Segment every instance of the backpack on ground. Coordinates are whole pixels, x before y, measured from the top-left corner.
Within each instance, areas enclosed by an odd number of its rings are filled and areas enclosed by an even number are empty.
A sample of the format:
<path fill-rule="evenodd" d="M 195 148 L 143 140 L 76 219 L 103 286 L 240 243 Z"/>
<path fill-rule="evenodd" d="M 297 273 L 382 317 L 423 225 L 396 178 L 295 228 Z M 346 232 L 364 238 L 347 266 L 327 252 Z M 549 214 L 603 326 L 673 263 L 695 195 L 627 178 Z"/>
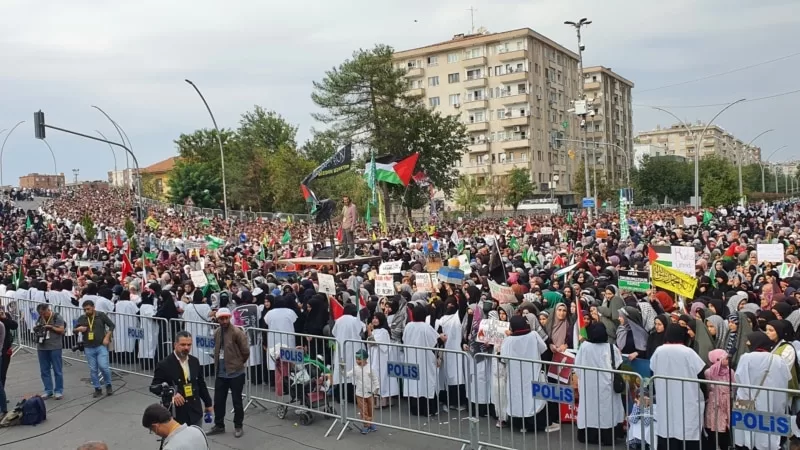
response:
<path fill-rule="evenodd" d="M 21 401 L 22 414 L 21 425 L 37 425 L 46 420 L 46 406 L 44 400 L 39 396 L 34 396 Z"/>

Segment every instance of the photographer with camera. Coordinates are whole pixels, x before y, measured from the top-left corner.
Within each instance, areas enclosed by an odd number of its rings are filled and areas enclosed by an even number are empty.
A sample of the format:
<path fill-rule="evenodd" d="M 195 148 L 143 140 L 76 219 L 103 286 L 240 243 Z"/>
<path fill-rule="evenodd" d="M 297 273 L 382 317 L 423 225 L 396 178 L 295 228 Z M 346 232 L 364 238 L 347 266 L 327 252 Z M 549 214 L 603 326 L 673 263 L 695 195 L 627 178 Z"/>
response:
<path fill-rule="evenodd" d="M 163 406 L 174 405 L 174 417 L 179 424 L 201 425 L 203 417 L 203 405 L 205 405 L 206 421 L 210 423 L 213 404 L 203 375 L 203 371 L 198 359 L 190 354 L 193 342 L 192 335 L 186 331 L 181 331 L 176 334 L 174 341 L 174 353 L 158 363 L 150 388 L 151 393 L 162 396 L 166 404 Z"/>
<path fill-rule="evenodd" d="M 163 406 L 159 404 L 153 404 L 145 409 L 142 419 L 142 425 L 153 433 L 162 438 L 160 449 L 167 450 L 209 450 L 207 438 L 201 428 L 193 425 L 180 424 L 172 418 L 169 411 Z"/>
<path fill-rule="evenodd" d="M 84 350 L 89 367 L 91 381 L 95 390 L 94 397 L 98 398 L 103 396 L 98 374 L 102 373 L 103 379 L 106 385 L 106 395 L 112 395 L 111 372 L 109 364 L 108 348 L 115 325 L 106 314 L 95 310 L 95 306 L 93 300 L 84 300 L 82 307 L 85 313 L 79 317 L 74 331 L 82 334 L 79 338 L 79 342 L 73 350 Z"/>
<path fill-rule="evenodd" d="M 45 399 L 53 397 L 57 400 L 63 399 L 63 390 L 62 337 L 65 331 L 66 323 L 60 315 L 52 311 L 49 304 L 44 303 L 37 305 L 38 318 L 33 329 L 37 345 L 37 351 L 41 377 L 44 387 L 44 391 L 41 397 Z"/>

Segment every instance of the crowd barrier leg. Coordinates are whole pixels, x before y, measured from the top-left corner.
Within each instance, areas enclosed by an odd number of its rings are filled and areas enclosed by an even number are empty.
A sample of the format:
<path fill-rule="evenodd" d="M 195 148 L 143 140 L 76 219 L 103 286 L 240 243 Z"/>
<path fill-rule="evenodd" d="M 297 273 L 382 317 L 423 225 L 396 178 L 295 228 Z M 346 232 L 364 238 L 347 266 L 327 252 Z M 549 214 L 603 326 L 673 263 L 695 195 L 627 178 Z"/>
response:
<path fill-rule="evenodd" d="M 246 392 L 245 398 L 243 400 L 244 405 L 243 410 L 246 413 L 251 406 L 255 406 L 267 412 L 268 408 L 252 396 L 252 388 L 253 384 L 251 378 L 251 371 L 249 367 L 247 367 L 245 380 L 246 386 L 245 392 Z M 231 412 L 233 413 L 233 409 Z"/>

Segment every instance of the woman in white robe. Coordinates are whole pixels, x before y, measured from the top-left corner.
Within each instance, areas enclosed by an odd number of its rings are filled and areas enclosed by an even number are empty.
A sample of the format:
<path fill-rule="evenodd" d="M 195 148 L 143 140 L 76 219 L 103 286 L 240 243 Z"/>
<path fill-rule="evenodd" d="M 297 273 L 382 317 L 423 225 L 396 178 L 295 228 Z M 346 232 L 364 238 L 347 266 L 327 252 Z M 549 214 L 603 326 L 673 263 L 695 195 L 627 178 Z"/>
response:
<path fill-rule="evenodd" d="M 748 334 L 747 339 L 751 352 L 741 355 L 735 374 L 735 384 L 758 386 L 769 388 L 785 389 L 792 377 L 790 370 L 781 357 L 771 352 L 774 343 L 763 332 L 759 331 Z M 740 402 L 755 401 L 755 410 L 776 415 L 785 415 L 788 402 L 788 397 L 784 392 L 749 389 L 738 387 L 736 391 L 736 400 Z M 734 429 L 734 442 L 739 446 L 750 449 L 767 450 L 777 449 L 781 447 L 781 436 L 773 434 L 760 433 L 739 429 Z"/>
<path fill-rule="evenodd" d="M 438 385 L 438 377 L 437 358 L 434 350 L 441 337 L 436 332 L 425 320 L 428 311 L 423 305 L 416 305 L 413 310 L 413 322 L 407 323 L 403 331 L 403 344 L 421 348 L 406 348 L 404 353 L 405 359 L 404 363 L 418 365 L 419 373 L 419 380 L 403 379 L 403 396 L 409 398 L 409 407 L 411 415 L 424 416 L 430 416 L 438 413 L 437 397 Z"/>
<path fill-rule="evenodd" d="M 441 372 L 446 385 L 446 398 L 441 401 L 449 407 L 461 410 L 466 409 L 466 385 L 465 358 L 461 352 L 462 334 L 462 325 L 458 313 L 458 304 L 455 298 L 449 298 L 445 305 L 446 313 L 436 323 L 436 331 L 448 337 L 443 347 L 451 352 L 443 352 Z"/>
<path fill-rule="evenodd" d="M 215 326 L 210 319 L 212 311 L 209 305 L 201 297 L 199 301 L 195 300 L 192 303 L 185 305 L 182 317 L 185 324 L 185 330 L 192 334 L 194 340 L 190 354 L 198 359 L 200 366 L 207 366 L 213 363 L 213 349 L 205 348 L 197 344 L 202 343 L 207 346 L 207 339 L 213 339 Z"/>
<path fill-rule="evenodd" d="M 654 382 L 655 394 L 655 433 L 657 437 L 657 447 L 662 450 L 696 450 L 700 448 L 701 431 L 704 426 L 704 410 L 705 404 L 699 383 L 685 383 L 681 381 L 656 378 Z M 650 367 L 654 376 L 661 376 L 694 379 L 699 379 L 705 366 L 703 361 L 691 348 L 684 346 L 687 339 L 687 331 L 678 324 L 671 324 L 667 327 L 664 345 L 657 348 L 650 359 Z"/>
<path fill-rule="evenodd" d="M 125 364 L 133 363 L 133 353 L 136 348 L 137 335 L 139 331 L 139 318 L 136 316 L 140 309 L 130 300 L 130 293 L 127 291 L 123 291 L 119 300 L 115 306 L 115 314 L 111 317 L 115 324 L 114 337 L 114 349 L 117 360 Z"/>
<path fill-rule="evenodd" d="M 336 341 L 333 357 L 333 382 L 337 387 L 346 382 L 347 383 L 346 396 L 347 401 L 353 403 L 354 401 L 352 380 L 347 380 L 345 374 L 353 370 L 355 363 L 355 353 L 364 348 L 363 344 L 352 342 L 345 344 L 347 340 L 361 341 L 361 334 L 365 329 L 365 325 L 356 317 L 357 311 L 356 305 L 352 304 L 347 304 L 344 308 L 344 314 L 336 320 L 332 330 L 332 334 Z"/>
<path fill-rule="evenodd" d="M 492 346 L 477 341 L 481 321 L 486 319 L 486 313 L 483 309 L 484 302 L 480 302 L 481 296 L 480 290 L 474 286 L 468 286 L 465 290 L 468 306 L 467 313 L 462 320 L 462 328 L 465 339 L 462 343 L 462 349 L 466 352 L 467 390 L 467 398 L 476 414 L 480 417 L 486 417 L 491 414 L 492 398 L 492 374 L 493 358 L 488 355 L 492 350 Z M 511 306 L 507 304 L 509 314 L 514 312 Z M 497 311 L 490 311 L 489 314 L 493 314 L 496 320 Z M 492 306 L 492 302 L 486 302 L 488 309 Z M 497 409 L 493 415 L 497 415 Z M 505 392 L 504 389 L 498 392 Z"/>
<path fill-rule="evenodd" d="M 142 301 L 139 307 L 140 325 L 144 333 L 144 337 L 139 344 L 138 353 L 138 357 L 143 369 L 150 372 L 156 368 L 154 362 L 159 341 L 159 334 L 160 326 L 155 317 L 156 311 L 154 304 L 154 293 L 150 292 L 142 295 Z M 168 328 L 165 324 L 164 328 Z"/>
<path fill-rule="evenodd" d="M 384 407 L 388 406 L 390 397 L 399 395 L 399 383 L 396 377 L 389 376 L 387 364 L 390 361 L 399 361 L 395 358 L 390 357 L 396 351 L 397 347 L 390 345 L 390 333 L 387 318 L 382 312 L 376 312 L 372 320 L 371 326 L 367 328 L 368 335 L 367 339 L 369 343 L 369 359 L 370 365 L 374 373 L 378 375 L 380 382 L 380 394 L 381 400 L 380 407 Z"/>
<path fill-rule="evenodd" d="M 491 397 L 498 420 L 495 426 L 499 428 L 504 427 L 507 421 L 507 400 L 506 396 L 507 384 L 507 363 L 498 357 L 502 348 L 502 342 L 492 349 L 495 356 L 491 360 Z M 494 319 L 504 322 L 508 322 L 512 314 L 512 309 L 509 304 L 499 305 L 497 311 L 489 312 L 489 320 Z"/>
<path fill-rule="evenodd" d="M 578 442 L 583 443 L 609 445 L 614 445 L 614 438 L 623 436 L 621 426 L 625 418 L 625 411 L 622 400 L 622 394 L 615 393 L 613 389 L 613 373 L 608 370 L 616 370 L 622 363 L 622 355 L 616 346 L 609 344 L 605 326 L 598 321 L 587 327 L 587 341 L 583 342 L 579 348 L 574 364 L 578 366 L 593 367 L 600 370 L 574 369 L 578 377 L 578 392 L 581 394 L 577 412 Z"/>
<path fill-rule="evenodd" d="M 267 348 L 272 349 L 278 346 L 285 347 L 294 348 L 296 339 L 294 334 L 295 330 L 294 325 L 298 317 L 295 311 L 281 295 L 275 298 L 273 307 L 264 317 L 264 321 L 268 329 L 267 338 Z M 268 362 L 268 368 L 271 372 L 275 370 L 275 363 L 273 359 L 269 357 Z M 275 380 L 276 384 L 282 381 Z"/>
<path fill-rule="evenodd" d="M 547 402 L 533 397 L 531 382 L 535 380 L 544 380 L 542 373 L 542 365 L 537 362 L 520 361 L 512 359 L 506 359 L 507 377 L 506 400 L 506 412 L 510 420 L 512 429 L 523 429 L 538 432 L 542 431 L 547 427 L 548 419 Z M 510 319 L 510 329 L 509 334 L 503 341 L 500 353 L 501 357 L 519 358 L 527 360 L 541 361 L 541 355 L 548 347 L 538 334 L 531 331 L 530 325 L 524 317 L 515 316 Z"/>

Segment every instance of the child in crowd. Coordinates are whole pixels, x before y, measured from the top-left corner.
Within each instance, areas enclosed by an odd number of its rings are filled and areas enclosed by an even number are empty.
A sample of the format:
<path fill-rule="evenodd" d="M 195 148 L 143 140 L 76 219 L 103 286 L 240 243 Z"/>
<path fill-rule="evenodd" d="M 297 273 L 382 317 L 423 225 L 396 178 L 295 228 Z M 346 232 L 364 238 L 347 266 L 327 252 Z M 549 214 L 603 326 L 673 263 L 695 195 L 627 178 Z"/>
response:
<path fill-rule="evenodd" d="M 355 388 L 355 393 L 356 401 L 363 423 L 361 434 L 377 431 L 377 427 L 371 423 L 373 418 L 373 395 L 378 395 L 380 388 L 380 383 L 377 374 L 373 371 L 368 362 L 368 352 L 363 349 L 357 351 L 355 355 L 356 365 L 352 370 L 347 373 L 347 378 L 351 380 Z"/>
<path fill-rule="evenodd" d="M 633 450 L 649 450 L 651 447 L 649 440 L 651 435 L 650 428 L 655 420 L 652 414 L 651 402 L 649 396 L 642 396 L 636 399 L 634 405 L 628 418 L 628 428 L 627 441 L 628 449 Z"/>

